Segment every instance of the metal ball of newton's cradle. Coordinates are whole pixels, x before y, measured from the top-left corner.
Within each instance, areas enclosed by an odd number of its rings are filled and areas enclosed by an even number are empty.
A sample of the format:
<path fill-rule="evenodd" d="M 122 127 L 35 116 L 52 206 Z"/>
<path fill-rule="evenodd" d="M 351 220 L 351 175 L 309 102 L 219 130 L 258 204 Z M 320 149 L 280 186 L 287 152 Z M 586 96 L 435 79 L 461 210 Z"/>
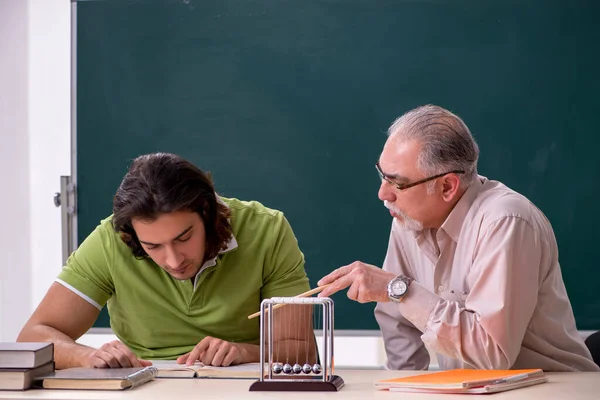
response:
<path fill-rule="evenodd" d="M 312 371 L 312 367 L 309 363 L 303 365 L 302 370 L 305 374 L 310 374 Z"/>
<path fill-rule="evenodd" d="M 283 365 L 283 373 L 286 374 L 291 374 L 293 371 L 293 369 L 291 365 L 287 363 Z"/>
<path fill-rule="evenodd" d="M 293 372 L 294 374 L 298 374 L 302 373 L 303 370 L 301 365 L 297 363 L 293 365 Z"/>
<path fill-rule="evenodd" d="M 319 364 L 314 364 L 312 367 L 312 372 L 315 374 L 320 374 L 322 372 L 321 365 Z"/>
<path fill-rule="evenodd" d="M 283 369 L 283 367 L 282 363 L 277 363 L 279 362 L 272 364 L 272 369 L 273 373 L 278 374 L 282 373 Z"/>

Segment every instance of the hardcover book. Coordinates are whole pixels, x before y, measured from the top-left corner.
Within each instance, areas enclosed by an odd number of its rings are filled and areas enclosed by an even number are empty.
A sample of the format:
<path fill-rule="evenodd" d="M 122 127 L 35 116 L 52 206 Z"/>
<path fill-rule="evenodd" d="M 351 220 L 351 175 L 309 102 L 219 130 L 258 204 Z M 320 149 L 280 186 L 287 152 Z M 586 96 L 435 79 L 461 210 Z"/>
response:
<path fill-rule="evenodd" d="M 141 368 L 108 368 L 104 369 L 98 368 L 73 368 L 55 371 L 53 374 L 40 377 L 43 381 L 43 388 L 50 389 L 68 389 L 91 390 L 119 390 L 130 389 L 151 381 L 156 377 L 158 370 L 154 367 L 150 366 Z"/>
<path fill-rule="evenodd" d="M 52 373 L 54 370 L 54 362 L 53 361 L 35 368 L 0 368 L 0 390 L 24 390 L 30 388 L 35 380 L 40 376 L 46 375 Z"/>
<path fill-rule="evenodd" d="M 54 348 L 53 343 L 37 342 L 2 342 L 0 345 L 0 368 L 35 368 L 39 366 L 44 365 L 53 360 L 54 352 Z"/>

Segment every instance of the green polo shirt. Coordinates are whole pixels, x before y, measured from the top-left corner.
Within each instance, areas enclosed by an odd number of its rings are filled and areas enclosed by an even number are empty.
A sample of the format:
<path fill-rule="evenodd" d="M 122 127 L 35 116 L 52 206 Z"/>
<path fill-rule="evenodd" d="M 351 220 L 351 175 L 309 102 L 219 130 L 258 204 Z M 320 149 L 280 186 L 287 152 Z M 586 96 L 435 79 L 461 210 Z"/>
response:
<path fill-rule="evenodd" d="M 227 341 L 259 344 L 259 318 L 248 320 L 247 316 L 259 310 L 261 300 L 276 296 L 293 296 L 310 289 L 304 267 L 304 258 L 290 225 L 281 212 L 267 208 L 260 203 L 221 198 L 231 210 L 231 223 L 234 237 L 225 251 L 212 260 L 207 261 L 196 277 L 195 283 L 190 280 L 180 281 L 173 278 L 150 259 L 137 260 L 113 229 L 110 217 L 102 221 L 70 257 L 56 280 L 100 309 L 107 303 L 111 327 L 116 336 L 139 357 L 145 359 L 172 359 L 190 351 L 205 336 L 217 337 Z"/>

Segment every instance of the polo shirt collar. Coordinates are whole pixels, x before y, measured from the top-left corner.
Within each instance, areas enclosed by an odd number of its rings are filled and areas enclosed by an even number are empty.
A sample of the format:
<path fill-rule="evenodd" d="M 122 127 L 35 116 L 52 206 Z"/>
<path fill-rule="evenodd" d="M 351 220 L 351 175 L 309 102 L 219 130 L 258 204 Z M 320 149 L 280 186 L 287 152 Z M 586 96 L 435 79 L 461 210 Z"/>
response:
<path fill-rule="evenodd" d="M 198 280 L 202 272 L 206 269 L 215 265 L 216 265 L 216 261 L 218 256 L 233 250 L 237 248 L 238 244 L 236 239 L 232 231 L 232 235 L 227 243 L 225 249 L 220 250 L 216 256 L 206 261 L 199 270 L 194 279 L 194 288 L 196 288 Z M 217 195 L 217 202 L 218 202 L 228 208 L 227 204 Z"/>
<path fill-rule="evenodd" d="M 239 246 L 236 239 L 232 231 L 232 235 L 227 243 L 225 249 L 220 250 L 216 257 L 213 258 L 206 261 L 199 270 L 198 274 L 204 269 L 208 267 L 212 266 L 216 264 L 216 258 L 220 255 L 226 253 L 235 249 Z M 228 205 L 216 194 L 217 202 L 229 209 Z M 228 222 L 231 222 L 230 218 Z"/>

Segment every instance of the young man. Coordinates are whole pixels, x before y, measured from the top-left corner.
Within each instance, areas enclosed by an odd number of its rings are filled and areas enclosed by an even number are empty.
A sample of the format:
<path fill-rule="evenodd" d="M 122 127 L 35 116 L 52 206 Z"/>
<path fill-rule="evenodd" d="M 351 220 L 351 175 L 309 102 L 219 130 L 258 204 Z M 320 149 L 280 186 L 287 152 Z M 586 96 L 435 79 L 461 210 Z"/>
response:
<path fill-rule="evenodd" d="M 191 163 L 173 154 L 157 153 L 135 158 L 114 197 L 113 215 L 102 222 L 69 258 L 66 265 L 19 335 L 18 341 L 50 341 L 55 343 L 56 368 L 81 367 L 124 367 L 149 365 L 148 359 L 171 359 L 190 364 L 197 360 L 217 366 L 259 361 L 259 319 L 248 320 L 248 316 L 259 309 L 261 300 L 275 296 L 294 296 L 309 289 L 303 257 L 291 228 L 282 213 L 265 207 L 259 203 L 218 197 L 208 177 Z M 314 349 L 314 339 L 309 321 L 294 316 L 294 307 L 285 307 L 277 311 L 275 339 L 281 349 L 288 348 L 280 341 L 305 349 L 306 339 Z M 119 339 L 96 350 L 74 342 L 91 327 L 105 303 L 108 307 L 112 330 Z"/>
<path fill-rule="evenodd" d="M 549 371 L 598 370 L 577 331 L 573 314 L 560 271 L 556 239 L 550 224 L 542 212 L 524 197 L 497 181 L 491 181 L 477 174 L 478 148 L 468 128 L 459 117 L 440 107 L 423 106 L 409 112 L 395 121 L 389 130 L 389 136 L 376 167 L 381 178 L 379 196 L 394 218 L 386 257 L 382 269 L 358 261 L 335 271 L 322 279 L 318 285 L 332 284 L 319 295 L 326 296 L 349 286 L 348 297 L 361 302 L 377 301 L 375 314 L 384 338 L 389 367 L 393 369 L 426 369 L 430 363 L 425 344 L 437 354 L 440 367 L 444 369 L 459 368 L 497 369 L 520 368 L 542 368 Z"/>

